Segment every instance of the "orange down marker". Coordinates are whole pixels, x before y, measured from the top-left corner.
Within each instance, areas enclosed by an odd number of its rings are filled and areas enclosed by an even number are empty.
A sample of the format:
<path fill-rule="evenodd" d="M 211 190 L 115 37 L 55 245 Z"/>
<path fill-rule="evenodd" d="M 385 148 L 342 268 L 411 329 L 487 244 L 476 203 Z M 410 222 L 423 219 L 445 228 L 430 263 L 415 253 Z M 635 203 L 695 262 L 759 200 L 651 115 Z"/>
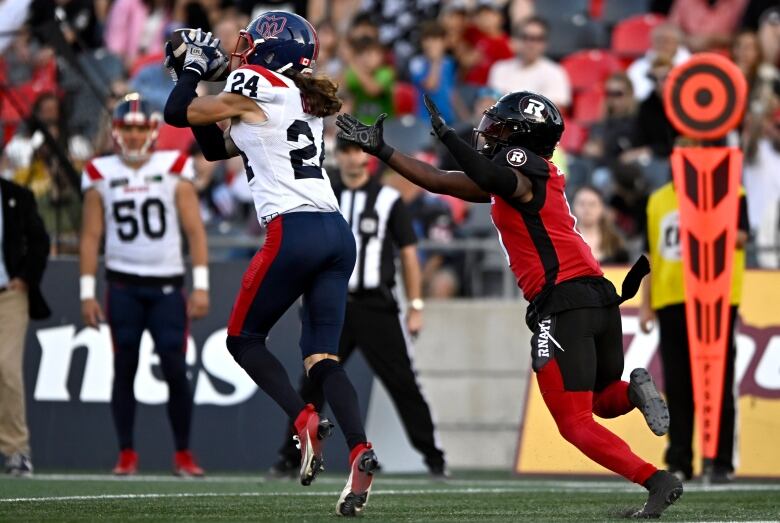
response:
<path fill-rule="evenodd" d="M 674 181 L 679 202 L 681 247 L 682 251 L 688 332 L 695 409 L 702 441 L 702 453 L 705 458 L 715 458 L 717 450 L 728 338 L 733 261 L 736 239 L 742 152 L 734 148 L 676 148 L 671 158 Z"/>
<path fill-rule="evenodd" d="M 685 303 L 695 409 L 700 435 L 703 458 L 713 459 L 717 452 L 728 337 L 733 262 L 736 240 L 742 159 L 742 152 L 736 148 L 718 147 L 677 147 L 671 157 L 671 166 L 679 205 Z M 669 120 L 684 137 L 696 140 L 719 140 L 742 121 L 748 84 L 739 68 L 723 56 L 701 52 L 671 71 L 664 89 L 664 107 Z"/>

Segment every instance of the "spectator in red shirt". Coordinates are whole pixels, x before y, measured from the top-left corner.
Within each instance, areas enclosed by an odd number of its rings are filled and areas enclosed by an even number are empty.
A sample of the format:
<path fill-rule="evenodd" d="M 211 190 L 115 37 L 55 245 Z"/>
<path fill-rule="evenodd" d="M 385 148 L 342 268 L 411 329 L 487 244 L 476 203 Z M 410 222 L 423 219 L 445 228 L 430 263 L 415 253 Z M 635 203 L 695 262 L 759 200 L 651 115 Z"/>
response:
<path fill-rule="evenodd" d="M 669 21 L 680 28 L 688 35 L 687 42 L 687 47 L 694 52 L 728 48 L 731 43 L 733 34 L 738 28 L 749 0 L 679 0 L 675 0 L 669 14 Z"/>
<path fill-rule="evenodd" d="M 514 56 L 510 43 L 510 38 L 503 29 L 504 21 L 504 15 L 499 6 L 490 0 L 484 0 L 479 2 L 473 16 L 474 24 L 467 27 L 464 33 L 464 41 L 472 48 L 461 57 L 461 64 L 468 67 L 464 79 L 467 83 L 478 85 L 486 85 L 490 68 L 496 61 L 509 58 Z"/>

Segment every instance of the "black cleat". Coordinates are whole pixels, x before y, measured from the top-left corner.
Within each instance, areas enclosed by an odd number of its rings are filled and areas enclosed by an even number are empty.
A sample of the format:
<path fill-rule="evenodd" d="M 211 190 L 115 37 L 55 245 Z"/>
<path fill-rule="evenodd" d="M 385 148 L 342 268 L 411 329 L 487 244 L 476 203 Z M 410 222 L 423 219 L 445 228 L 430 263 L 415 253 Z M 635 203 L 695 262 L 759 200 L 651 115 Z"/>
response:
<path fill-rule="evenodd" d="M 669 431 L 670 418 L 668 408 L 666 403 L 658 391 L 649 373 L 643 368 L 637 368 L 631 372 L 628 392 L 631 403 L 639 409 L 644 416 L 649 427 L 654 434 L 658 436 L 663 436 Z"/>
<path fill-rule="evenodd" d="M 693 476 L 691 471 L 687 471 L 680 469 L 671 467 L 666 470 L 676 477 L 682 482 L 690 481 Z"/>
<path fill-rule="evenodd" d="M 429 476 L 430 474 L 431 479 L 443 481 L 444 480 L 451 478 L 451 474 L 444 462 L 428 465 Z"/>
<path fill-rule="evenodd" d="M 663 511 L 677 501 L 683 495 L 683 485 L 675 475 L 663 470 L 659 470 L 652 475 L 645 483 L 645 487 L 649 490 L 648 498 L 643 508 L 631 514 L 631 518 L 650 519 L 655 519 L 660 517 Z"/>

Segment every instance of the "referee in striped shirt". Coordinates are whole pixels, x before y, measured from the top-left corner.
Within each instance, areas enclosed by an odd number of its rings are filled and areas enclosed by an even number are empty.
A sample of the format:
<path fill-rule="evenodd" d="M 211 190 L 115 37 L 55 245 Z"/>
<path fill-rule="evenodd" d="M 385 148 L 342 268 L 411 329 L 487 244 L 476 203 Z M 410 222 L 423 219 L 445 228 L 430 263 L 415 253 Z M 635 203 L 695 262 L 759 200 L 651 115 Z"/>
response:
<path fill-rule="evenodd" d="M 446 475 L 444 454 L 436 445 L 431 412 L 416 380 L 399 314 L 400 308 L 394 291 L 396 257 L 400 258 L 404 285 L 408 304 L 404 318 L 407 332 L 414 338 L 422 328 L 424 303 L 421 297 L 421 274 L 411 216 L 397 190 L 383 185 L 368 170 L 369 156 L 354 143 L 338 140 L 336 146 L 336 158 L 339 170 L 334 189 L 343 215 L 351 227 L 357 245 L 357 261 L 349 283 L 349 293 L 339 351 L 340 360 L 343 364 L 356 348 L 361 350 L 367 362 L 386 388 L 400 416 L 409 439 L 422 456 L 431 475 L 441 477 Z M 280 452 L 280 459 L 271 469 L 272 474 L 279 476 L 298 473 L 300 454 L 289 434 Z M 323 403 L 322 391 L 314 388 L 304 375 L 302 382 L 302 397 L 320 410 Z"/>

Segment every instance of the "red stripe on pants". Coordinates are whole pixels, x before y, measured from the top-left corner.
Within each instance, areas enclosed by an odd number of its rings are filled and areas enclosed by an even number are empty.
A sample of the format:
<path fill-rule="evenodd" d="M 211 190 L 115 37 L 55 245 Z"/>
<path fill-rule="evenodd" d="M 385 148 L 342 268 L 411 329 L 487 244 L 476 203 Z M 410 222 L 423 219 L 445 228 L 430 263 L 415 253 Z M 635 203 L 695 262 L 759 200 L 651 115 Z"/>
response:
<path fill-rule="evenodd" d="M 282 240 L 282 224 L 283 216 L 279 216 L 270 222 L 267 227 L 266 239 L 263 246 L 253 258 L 243 276 L 241 288 L 234 304 L 228 324 L 228 335 L 233 336 L 240 335 L 247 314 L 255 298 L 261 284 L 271 265 L 274 261 L 280 249 Z"/>
<path fill-rule="evenodd" d="M 593 418 L 593 391 L 574 392 L 565 390 L 562 377 L 557 363 L 553 358 L 537 374 L 537 381 L 544 400 L 555 421 L 561 435 L 593 461 L 635 483 L 642 484 L 657 470 L 655 466 L 643 460 L 632 452 L 629 446 L 619 437 L 598 423 Z"/>

